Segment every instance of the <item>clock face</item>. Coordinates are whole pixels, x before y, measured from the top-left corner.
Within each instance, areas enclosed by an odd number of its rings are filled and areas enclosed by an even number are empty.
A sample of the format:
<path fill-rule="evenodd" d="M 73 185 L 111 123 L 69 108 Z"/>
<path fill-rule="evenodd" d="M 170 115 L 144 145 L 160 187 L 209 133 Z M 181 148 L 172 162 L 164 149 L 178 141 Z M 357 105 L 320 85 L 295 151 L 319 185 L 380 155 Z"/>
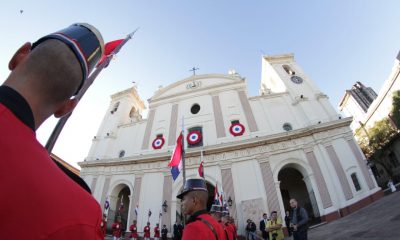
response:
<path fill-rule="evenodd" d="M 303 79 L 301 77 L 297 76 L 296 77 L 295 75 L 291 77 L 291 81 L 297 84 L 299 84 L 303 82 Z"/>

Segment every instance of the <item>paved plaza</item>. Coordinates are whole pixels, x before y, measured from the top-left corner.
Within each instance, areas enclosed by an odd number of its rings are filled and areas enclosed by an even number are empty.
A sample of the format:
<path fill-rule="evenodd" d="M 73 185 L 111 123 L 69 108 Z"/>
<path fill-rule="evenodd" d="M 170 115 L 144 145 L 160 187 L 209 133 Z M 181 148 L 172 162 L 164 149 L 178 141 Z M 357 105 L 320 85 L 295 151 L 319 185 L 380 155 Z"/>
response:
<path fill-rule="evenodd" d="M 343 240 L 350 239 L 355 240 L 359 239 L 378 240 L 400 240 L 400 191 L 396 192 L 384 197 L 368 206 L 353 213 L 345 217 L 332 222 L 309 230 L 309 240 L 329 240 L 338 239 Z"/>

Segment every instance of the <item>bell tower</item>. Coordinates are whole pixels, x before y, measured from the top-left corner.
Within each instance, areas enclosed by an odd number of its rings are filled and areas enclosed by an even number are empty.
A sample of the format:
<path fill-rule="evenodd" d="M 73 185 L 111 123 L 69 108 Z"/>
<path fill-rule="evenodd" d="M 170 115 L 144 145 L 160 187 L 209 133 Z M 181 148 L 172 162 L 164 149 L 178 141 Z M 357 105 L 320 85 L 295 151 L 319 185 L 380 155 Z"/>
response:
<path fill-rule="evenodd" d="M 117 138 L 120 127 L 127 124 L 134 124 L 142 120 L 142 113 L 145 108 L 144 103 L 138 95 L 136 87 L 132 87 L 123 91 L 116 93 L 111 96 L 111 101 L 100 126 L 97 135 L 93 139 L 93 143 L 88 155 L 88 160 L 93 160 L 99 158 L 108 158 L 114 142 Z"/>
<path fill-rule="evenodd" d="M 277 93 L 287 93 L 293 106 L 298 107 L 303 112 L 307 122 L 311 124 L 320 123 L 337 119 L 339 116 L 329 101 L 327 95 L 321 92 L 311 79 L 309 78 L 296 62 L 293 54 L 283 54 L 285 55 L 263 56 L 262 63 L 262 73 L 260 90 L 260 94 L 263 95 Z"/>

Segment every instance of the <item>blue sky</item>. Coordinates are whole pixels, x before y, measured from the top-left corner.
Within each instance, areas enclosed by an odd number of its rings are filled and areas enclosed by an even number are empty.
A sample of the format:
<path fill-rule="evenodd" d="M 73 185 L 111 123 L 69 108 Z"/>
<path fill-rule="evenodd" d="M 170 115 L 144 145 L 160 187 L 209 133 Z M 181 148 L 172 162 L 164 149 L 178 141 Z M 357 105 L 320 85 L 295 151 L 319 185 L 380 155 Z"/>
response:
<path fill-rule="evenodd" d="M 63 28 L 75 22 L 87 22 L 97 27 L 102 32 L 105 42 L 124 37 L 133 30 L 140 27 L 136 36 L 124 48 L 115 60 L 99 77 L 80 103 L 64 129 L 54 150 L 57 155 L 74 165 L 86 157 L 91 144 L 91 139 L 95 135 L 109 103 L 111 94 L 132 86 L 132 80 L 137 83 L 140 95 L 145 100 L 151 97 L 160 84 L 164 86 L 192 75 L 188 70 L 194 66 L 199 67 L 198 74 L 219 73 L 226 73 L 233 68 L 247 79 L 249 96 L 258 95 L 261 71 L 261 55 L 294 53 L 297 62 L 324 93 L 328 95 L 332 104 L 336 108 L 345 90 L 350 88 L 356 81 L 360 81 L 378 92 L 382 84 L 389 75 L 399 49 L 400 29 L 399 1 L 360 1 L 341 0 L 331 1 L 267 1 L 209 0 L 197 1 L 193 0 L 181 1 L 174 0 L 124 1 L 45 1 L 41 0 L 31 1 L 16 0 L 0 2 L 0 52 L 0 81 L 5 80 L 9 73 L 7 68 L 9 60 L 17 48 L 27 41 L 34 41 L 43 35 Z M 56 121 L 52 118 L 36 133 L 41 142 L 45 142 Z"/>

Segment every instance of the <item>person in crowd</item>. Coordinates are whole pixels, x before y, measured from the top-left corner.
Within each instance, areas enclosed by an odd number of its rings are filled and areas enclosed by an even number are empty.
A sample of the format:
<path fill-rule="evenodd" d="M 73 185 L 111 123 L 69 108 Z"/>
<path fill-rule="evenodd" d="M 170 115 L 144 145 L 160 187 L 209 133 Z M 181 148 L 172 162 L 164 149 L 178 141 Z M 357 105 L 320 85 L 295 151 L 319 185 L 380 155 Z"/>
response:
<path fill-rule="evenodd" d="M 182 208 L 183 214 L 190 216 L 184 229 L 182 240 L 200 240 L 211 239 L 226 240 L 226 236 L 223 228 L 212 216 L 208 214 L 207 209 L 208 191 L 204 179 L 201 178 L 197 179 L 187 179 L 185 183 L 182 192 L 176 197 L 182 200 Z"/>
<path fill-rule="evenodd" d="M 397 190 L 395 185 L 392 179 L 390 177 L 387 184 L 388 188 L 392 191 L 390 192 L 396 192 L 396 190 Z"/>
<path fill-rule="evenodd" d="M 229 222 L 233 229 L 234 235 L 234 239 L 236 240 L 238 238 L 237 233 L 237 228 L 235 224 L 234 218 L 230 216 L 228 218 Z"/>
<path fill-rule="evenodd" d="M 265 240 L 267 240 L 269 236 L 268 231 L 267 225 L 268 221 L 267 213 L 264 213 L 263 216 L 262 220 L 260 222 L 259 228 L 262 234 L 262 238 Z"/>
<path fill-rule="evenodd" d="M 307 235 L 308 227 L 308 222 L 309 220 L 308 215 L 306 211 L 303 207 L 298 206 L 298 204 L 297 200 L 293 198 L 294 199 L 290 199 L 290 205 L 292 209 L 291 220 L 291 226 L 293 230 L 293 239 L 296 240 L 306 240 L 308 239 Z"/>
<path fill-rule="evenodd" d="M 107 221 L 107 216 L 104 214 L 100 225 L 102 233 L 103 233 L 103 237 L 104 236 L 106 235 Z"/>
<path fill-rule="evenodd" d="M 9 62 L 8 67 L 11 72 L 0 88 L 0 130 L 2 134 L 0 141 L 0 151 L 2 155 L 0 159 L 0 185 L 1 193 L 9 196 L 2 199 L 0 206 L 0 213 L 8 218 L 0 224 L 0 231 L 1 239 L 13 239 L 21 229 L 21 219 L 35 219 L 23 227 L 31 239 L 104 239 L 101 227 L 102 215 L 100 206 L 90 193 L 90 189 L 85 182 L 63 166 L 59 166 L 52 160 L 47 151 L 36 139 L 36 131 L 46 119 L 53 115 L 59 118 L 71 112 L 79 101 L 74 98 L 101 57 L 104 52 L 104 43 L 99 31 L 89 24 L 79 23 L 45 36 L 32 44 L 28 41 L 18 49 Z M 31 203 L 39 203 L 34 208 L 25 203 L 28 198 Z M 12 205 L 19 207 L 8 207 Z"/>
<path fill-rule="evenodd" d="M 285 225 L 287 229 L 289 237 L 292 236 L 292 228 L 290 226 L 291 219 L 290 216 L 290 211 L 286 210 L 285 213 Z"/>
<path fill-rule="evenodd" d="M 131 226 L 129 228 L 130 233 L 131 231 L 130 238 L 132 240 L 138 240 L 139 236 L 138 237 L 137 226 L 137 221 L 135 220 L 133 220 L 133 222 Z"/>
<path fill-rule="evenodd" d="M 229 215 L 223 213 L 221 220 L 224 225 L 225 225 L 224 229 L 226 233 L 227 237 L 227 240 L 234 240 L 235 238 L 235 230 L 231 223 L 230 225 L 229 219 Z"/>
<path fill-rule="evenodd" d="M 269 239 L 272 240 L 283 240 L 284 238 L 284 236 L 282 228 L 282 221 L 281 219 L 277 217 L 277 213 L 278 212 L 274 211 L 272 212 L 271 213 L 271 218 L 268 222 L 267 227 L 269 231 Z"/>
<path fill-rule="evenodd" d="M 167 240 L 168 229 L 167 228 L 165 224 L 164 224 L 162 228 L 161 233 L 162 240 Z"/>
<path fill-rule="evenodd" d="M 150 226 L 150 222 L 147 222 L 147 224 L 144 228 L 143 233 L 144 231 L 144 240 L 150 240 L 150 233 L 151 229 Z"/>
<path fill-rule="evenodd" d="M 119 216 L 113 224 L 112 226 L 113 234 L 112 232 L 113 240 L 121 240 L 122 232 L 122 228 L 121 219 Z"/>
<path fill-rule="evenodd" d="M 155 228 L 154 229 L 154 240 L 159 240 L 160 236 L 160 232 L 159 223 L 157 223 Z"/>
<path fill-rule="evenodd" d="M 250 219 L 248 219 L 247 222 L 246 230 L 248 238 L 247 236 L 247 238 L 251 240 L 256 240 L 256 224 Z"/>

